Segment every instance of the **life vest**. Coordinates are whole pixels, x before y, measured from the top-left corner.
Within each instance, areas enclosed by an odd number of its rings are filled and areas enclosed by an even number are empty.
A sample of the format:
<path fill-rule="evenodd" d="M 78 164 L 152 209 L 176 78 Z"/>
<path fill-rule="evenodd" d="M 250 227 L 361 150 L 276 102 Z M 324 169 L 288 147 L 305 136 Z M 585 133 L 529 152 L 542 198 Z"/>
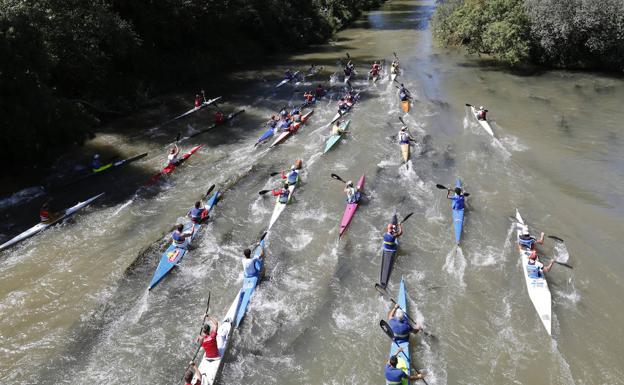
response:
<path fill-rule="evenodd" d="M 536 241 L 536 239 L 530 236 L 528 238 L 523 238 L 522 234 L 518 239 L 518 244 L 522 247 L 529 250 L 532 249 L 533 245 Z"/>
<path fill-rule="evenodd" d="M 400 342 L 407 341 L 411 330 L 411 328 L 405 315 L 402 320 L 393 317 L 388 322 L 394 334 L 395 341 Z"/>
<path fill-rule="evenodd" d="M 290 193 L 289 189 L 283 188 L 282 188 L 279 195 L 279 199 L 280 203 L 287 203 Z"/>
<path fill-rule="evenodd" d="M 385 376 L 387 385 L 398 385 L 402 384 L 402 379 L 407 377 L 407 375 L 402 369 L 396 368 L 390 365 L 391 364 L 386 364 L 384 371 Z"/>
<path fill-rule="evenodd" d="M 43 208 L 41 208 L 39 213 L 40 217 L 40 221 L 43 222 L 47 221 L 50 219 L 50 215 L 49 211 Z"/>
<path fill-rule="evenodd" d="M 290 172 L 287 177 L 287 180 L 290 186 L 296 183 L 298 178 L 298 172 L 295 170 L 294 170 Z"/>
<path fill-rule="evenodd" d="M 199 222 L 205 217 L 204 213 L 205 209 L 203 208 L 197 208 L 193 207 L 189 212 L 189 214 L 191 218 L 194 222 Z"/>
<path fill-rule="evenodd" d="M 383 237 L 383 246 L 385 250 L 393 251 L 397 250 L 396 239 L 396 237 L 392 234 L 388 232 L 386 232 Z"/>
<path fill-rule="evenodd" d="M 196 108 L 197 108 L 201 106 L 201 100 L 200 98 L 196 98 L 194 102 L 195 109 Z"/>
<path fill-rule="evenodd" d="M 356 191 L 354 187 L 349 187 L 347 190 L 347 201 L 350 203 L 355 203 L 357 200 Z"/>
<path fill-rule="evenodd" d="M 536 263 L 529 260 L 529 261 L 526 267 L 528 277 L 534 279 L 541 278 L 541 268 Z"/>
<path fill-rule="evenodd" d="M 452 209 L 455 210 L 463 210 L 465 207 L 465 203 L 464 205 L 465 199 L 463 195 L 454 195 L 456 196 L 452 197 Z"/>
<path fill-rule="evenodd" d="M 180 245 L 184 244 L 186 240 L 185 237 L 182 236 L 182 233 L 176 230 L 172 233 L 172 235 L 171 236 L 174 244 L 179 245 Z"/>
<path fill-rule="evenodd" d="M 408 144 L 409 142 L 409 135 L 407 132 L 401 131 L 400 133 L 399 131 L 399 136 L 400 144 Z"/>

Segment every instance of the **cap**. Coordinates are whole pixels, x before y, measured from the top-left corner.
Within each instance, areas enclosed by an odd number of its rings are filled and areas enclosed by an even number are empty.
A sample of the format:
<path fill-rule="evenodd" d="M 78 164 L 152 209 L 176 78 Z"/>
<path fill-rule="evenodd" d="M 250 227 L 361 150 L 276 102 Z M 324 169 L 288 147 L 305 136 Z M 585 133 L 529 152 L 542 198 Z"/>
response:
<path fill-rule="evenodd" d="M 523 226 L 522 231 L 522 235 L 530 235 L 530 233 L 528 227 L 529 226 Z"/>
<path fill-rule="evenodd" d="M 537 259 L 537 254 L 535 250 L 533 250 L 529 256 L 528 257 L 528 258 L 533 260 Z"/>
<path fill-rule="evenodd" d="M 484 109 L 484 106 L 480 106 L 479 109 L 482 110 Z"/>
<path fill-rule="evenodd" d="M 95 153 L 94 158 L 96 158 L 96 159 L 100 157 L 100 155 L 98 154 L 96 154 Z"/>
<path fill-rule="evenodd" d="M 296 169 L 295 165 L 291 165 L 291 169 L 290 167 L 291 170 L 296 170 Z"/>
<path fill-rule="evenodd" d="M 352 186 L 353 184 L 353 182 L 351 181 L 347 181 L 347 186 Z"/>
<path fill-rule="evenodd" d="M 401 129 L 401 131 L 406 131 L 407 130 L 407 126 L 402 126 Z"/>
<path fill-rule="evenodd" d="M 404 317 L 404 311 L 400 308 L 396 310 L 394 316 L 395 314 L 395 318 L 402 320 Z"/>

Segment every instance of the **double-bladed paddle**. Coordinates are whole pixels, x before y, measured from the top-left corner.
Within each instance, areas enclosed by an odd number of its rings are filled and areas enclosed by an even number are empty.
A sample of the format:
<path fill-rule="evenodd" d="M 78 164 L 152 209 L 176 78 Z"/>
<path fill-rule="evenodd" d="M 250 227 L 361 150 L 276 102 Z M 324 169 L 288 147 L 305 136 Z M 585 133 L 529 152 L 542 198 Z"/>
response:
<path fill-rule="evenodd" d="M 391 301 L 393 304 L 398 305 L 395 299 L 390 295 L 386 289 L 382 287 L 379 283 L 375 283 L 375 288 L 383 297 Z M 411 324 L 410 326 L 414 329 L 418 329 L 416 321 L 415 321 L 407 314 L 406 310 L 399 306 L 399 307 L 404 313 L 406 317 Z M 421 328 L 423 334 L 433 339 L 437 339 L 436 336 L 426 331 Z M 406 217 L 403 222 L 408 218 Z"/>
<path fill-rule="evenodd" d="M 336 174 L 332 173 L 331 176 L 333 178 L 344 183 L 346 183 L 346 181 L 341 178 L 341 177 Z"/>
<path fill-rule="evenodd" d="M 554 258 L 554 262 L 560 265 L 564 266 L 568 268 L 573 269 L 573 266 L 565 262 L 561 262 L 555 259 Z M 564 240 L 561 238 L 557 236 L 553 235 L 547 235 L 545 236 L 549 238 L 555 240 L 559 242 L 564 243 Z M 511 222 L 518 223 L 515 217 L 508 217 L 508 218 L 513 221 Z"/>
<path fill-rule="evenodd" d="M 392 341 L 398 348 L 401 348 L 399 344 L 395 341 L 394 336 L 394 334 L 391 328 L 388 323 L 384 320 L 380 320 L 379 324 L 381 328 L 384 332 Z M 409 362 L 410 368 L 416 372 L 417 374 L 421 374 L 421 372 L 417 369 Z M 409 361 L 409 357 L 401 350 L 403 354 L 407 361 Z M 427 381 L 423 378 L 422 377 L 423 382 L 427 385 L 428 385 Z"/>
<path fill-rule="evenodd" d="M 440 184 L 436 184 L 436 187 L 439 189 L 445 190 L 450 191 L 448 190 L 452 191 L 453 189 L 448 188 L 445 186 Z M 470 193 L 463 192 L 463 196 L 467 197 L 471 195 Z"/>

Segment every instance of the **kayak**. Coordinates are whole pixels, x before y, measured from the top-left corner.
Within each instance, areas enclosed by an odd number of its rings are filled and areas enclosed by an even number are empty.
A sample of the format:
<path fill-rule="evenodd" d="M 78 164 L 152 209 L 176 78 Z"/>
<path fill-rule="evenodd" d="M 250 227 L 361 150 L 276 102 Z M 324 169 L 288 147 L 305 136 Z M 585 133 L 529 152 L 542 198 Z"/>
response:
<path fill-rule="evenodd" d="M 149 154 L 147 152 L 132 157 L 114 162 L 111 162 L 104 165 L 97 169 L 92 169 L 88 174 L 80 176 L 74 179 L 62 184 L 55 186 L 51 186 L 47 189 L 54 189 L 64 187 L 80 182 L 97 175 L 100 175 L 106 172 L 129 164 L 133 162 L 143 158 Z"/>
<path fill-rule="evenodd" d="M 291 78 L 286 78 L 281 81 L 277 84 L 275 88 L 278 88 L 290 82 L 296 78 L 299 75 L 300 71 L 295 71 L 297 72 L 293 73 Z"/>
<path fill-rule="evenodd" d="M 257 143 L 254 145 L 256 146 L 264 142 L 274 135 L 275 129 L 276 128 L 269 128 L 257 139 Z"/>
<path fill-rule="evenodd" d="M 187 116 L 204 108 L 218 101 L 222 98 L 220 95 L 219 97 L 205 101 L 197 107 L 195 107 L 173 118 L 166 122 L 164 124 L 169 123 Z"/>
<path fill-rule="evenodd" d="M 522 268 L 526 283 L 528 294 L 541 320 L 549 335 L 551 335 L 551 294 L 546 280 L 544 277 L 538 278 L 530 278 L 527 271 L 526 267 L 528 263 L 528 257 L 532 251 L 523 249 L 520 253 Z M 528 227 L 524 222 L 518 210 L 516 208 L 517 232 L 517 238 L 521 236 L 524 226 Z"/>
<path fill-rule="evenodd" d="M 352 219 L 359 205 L 359 201 L 355 203 L 347 203 L 344 213 L 342 217 L 340 226 L 339 231 L 339 239 L 343 235 Z M 365 182 L 365 175 L 362 175 L 358 181 L 356 185 L 357 192 L 363 189 Z"/>
<path fill-rule="evenodd" d="M 289 128 L 289 129 L 280 133 L 280 134 L 271 145 L 270 147 L 274 147 L 286 140 L 286 139 L 298 130 L 302 125 L 306 123 L 308 119 L 314 112 L 314 110 L 309 111 L 309 112 L 302 116 L 301 121 L 300 123 L 291 123 L 292 131 L 290 127 Z"/>
<path fill-rule="evenodd" d="M 397 354 L 398 349 L 397 344 L 394 342 L 391 343 L 390 352 L 390 357 L 396 355 L 398 360 L 397 368 L 402 369 L 409 377 L 410 373 L 410 354 L 409 350 L 410 346 L 408 337 L 408 341 L 398 343 L 398 345 L 402 348 L 402 353 Z M 406 315 L 408 311 L 406 293 L 405 285 L 403 277 L 401 279 L 400 286 L 397 298 L 397 303 L 404 311 Z M 408 385 L 410 380 L 403 380 L 403 385 Z"/>
<path fill-rule="evenodd" d="M 404 100 L 406 101 L 401 101 L 401 109 L 404 111 L 402 112 L 408 113 L 410 109 L 410 101 L 408 100 Z"/>
<path fill-rule="evenodd" d="M 158 265 L 155 271 L 148 287 L 149 291 L 160 282 L 180 261 L 188 251 L 187 246 L 178 247 L 172 242 L 162 255 Z M 195 223 L 190 220 L 184 225 L 184 232 L 189 232 L 192 228 L 192 235 L 189 242 L 189 246 L 197 235 L 203 223 Z M 211 210 L 215 205 L 219 196 L 219 191 L 215 191 L 210 197 L 206 196 L 204 200 L 204 205 L 208 210 L 209 214 Z"/>
<path fill-rule="evenodd" d="M 211 130 L 228 122 L 240 114 L 245 112 L 245 110 L 244 109 L 233 113 L 231 113 L 220 122 L 215 122 L 214 124 L 207 128 L 192 134 L 188 136 L 181 139 L 182 140 L 184 140 L 192 138 L 207 132 Z"/>
<path fill-rule="evenodd" d="M 348 109 L 342 112 L 339 110 L 334 117 L 331 122 L 331 124 L 335 123 L 340 117 L 345 115 L 346 113 L 350 112 L 353 107 L 357 102 L 359 99 L 359 92 L 354 96 L 353 100 L 353 104 L 352 105 L 348 107 Z"/>
<path fill-rule="evenodd" d="M 298 175 L 296 183 L 288 186 L 289 192 L 288 201 L 285 203 L 279 203 L 279 195 L 276 199 L 276 202 L 274 210 L 272 215 L 270 221 L 267 231 L 269 230 L 277 220 L 281 214 L 285 209 L 287 205 L 291 201 L 294 191 L 299 183 L 300 179 Z"/>
<path fill-rule="evenodd" d="M 484 130 L 493 137 L 494 135 L 493 131 L 491 127 L 491 126 L 487 120 L 482 120 L 478 119 L 477 115 L 477 111 L 475 107 L 474 106 L 470 106 L 472 113 L 475 117 Z"/>
<path fill-rule="evenodd" d="M 238 328 L 242 320 L 245 315 L 246 311 L 249 306 L 250 299 L 259 281 L 259 277 L 245 277 L 243 280 L 243 285 L 240 292 L 241 296 L 240 305 L 236 317 L 235 322 L 235 326 Z M 264 250 L 264 245 L 265 239 L 262 239 L 260 243 L 252 250 L 252 258 L 259 257 Z M 261 263 L 261 270 L 264 263 L 263 259 L 260 259 Z"/>
<path fill-rule="evenodd" d="M 66 209 L 62 215 L 49 221 L 45 223 L 41 222 L 4 243 L 0 246 L 0 250 L 3 250 L 13 245 L 38 233 L 46 229 L 51 226 L 60 222 L 66 218 L 72 215 L 76 212 L 90 204 L 90 203 L 104 195 L 104 192 L 90 198 L 71 207 Z"/>
<path fill-rule="evenodd" d="M 381 253 L 382 257 L 382 261 L 380 275 L 380 279 L 379 284 L 384 288 L 386 288 L 390 277 L 395 257 L 398 251 L 399 241 L 396 237 L 397 250 L 388 250 L 382 245 Z M 395 213 L 392 223 L 398 223 Z"/>
<path fill-rule="evenodd" d="M 218 325 L 217 336 L 217 346 L 220 354 L 220 358 L 216 359 L 207 360 L 204 354 L 198 366 L 198 369 L 201 375 L 201 385 L 211 385 L 215 383 L 223 367 L 224 362 L 223 358 L 227 352 L 230 345 L 230 341 L 235 327 L 234 323 L 241 304 L 241 291 L 239 291 L 229 308 L 224 317 Z"/>
<path fill-rule="evenodd" d="M 390 81 L 393 82 L 396 80 L 397 75 L 396 73 L 392 73 L 390 76 Z"/>
<path fill-rule="evenodd" d="M 461 238 L 464 219 L 464 209 L 458 210 L 453 209 L 452 212 L 453 221 L 456 244 L 459 245 Z M 461 180 L 457 177 L 455 186 L 461 188 Z"/>
<path fill-rule="evenodd" d="M 170 173 L 178 166 L 185 161 L 196 152 L 204 145 L 200 145 L 194 147 L 188 152 L 183 155 L 175 165 L 168 164 L 163 170 L 156 174 L 151 177 L 148 181 L 148 185 L 152 184 L 158 181 L 161 177 Z"/>
<path fill-rule="evenodd" d="M 326 142 L 324 150 L 324 153 L 326 153 L 343 137 L 344 133 L 344 132 L 343 133 L 329 136 Z M 343 122 L 340 126 L 340 129 L 345 132 L 349 126 L 350 122 L 351 121 L 345 121 L 347 122 Z"/>
<path fill-rule="evenodd" d="M 408 143 L 406 144 L 400 144 L 401 151 L 402 155 L 403 162 L 407 162 L 409 160 L 410 156 L 410 144 Z"/>

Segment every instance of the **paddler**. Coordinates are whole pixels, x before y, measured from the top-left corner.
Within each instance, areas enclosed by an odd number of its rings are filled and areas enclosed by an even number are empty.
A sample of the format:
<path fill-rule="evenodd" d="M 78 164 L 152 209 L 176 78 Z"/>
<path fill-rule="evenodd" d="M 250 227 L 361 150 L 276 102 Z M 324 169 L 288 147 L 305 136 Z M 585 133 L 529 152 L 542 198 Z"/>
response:
<path fill-rule="evenodd" d="M 531 236 L 529 231 L 528 226 L 523 226 L 521 234 L 518 239 L 518 247 L 520 251 L 527 250 L 535 250 L 537 244 L 543 245 L 544 241 L 544 234 L 542 231 L 539 239 L 534 238 L 536 237 Z"/>
<path fill-rule="evenodd" d="M 399 144 L 409 144 L 411 140 L 412 142 L 416 140 L 411 136 L 409 132 L 407 131 L 408 127 L 404 125 L 401 129 L 398 135 L 399 140 Z"/>
<path fill-rule="evenodd" d="M 260 255 L 252 257 L 250 249 L 244 249 L 244 258 L 242 261 L 244 272 L 244 277 L 246 278 L 257 277 L 261 278 L 264 274 L 264 266 L 262 262 L 264 258 L 264 250 L 261 251 Z"/>
<path fill-rule="evenodd" d="M 544 278 L 544 273 L 548 273 L 551 269 L 555 261 L 553 258 L 547 266 L 545 266 L 538 259 L 537 253 L 534 249 L 528 257 L 528 262 L 526 268 L 528 277 L 535 279 L 540 278 Z"/>
<path fill-rule="evenodd" d="M 199 108 L 201 106 L 202 102 L 202 97 L 198 94 L 196 94 L 194 102 L 194 106 L 195 108 Z"/>
<path fill-rule="evenodd" d="M 187 247 L 193 234 L 194 226 L 190 226 L 190 231 L 184 232 L 184 224 L 177 224 L 175 230 L 171 233 L 172 242 L 176 247 L 185 248 Z"/>
<path fill-rule="evenodd" d="M 289 183 L 287 182 L 286 181 L 282 189 L 275 189 L 271 190 L 273 196 L 279 196 L 279 197 L 278 201 L 283 204 L 289 203 L 288 202 L 290 193 L 289 188 Z"/>
<path fill-rule="evenodd" d="M 175 166 L 179 161 L 178 155 L 179 153 L 179 149 L 177 145 L 178 144 L 174 144 L 172 148 L 170 150 L 168 156 L 168 165 L 171 166 Z"/>
<path fill-rule="evenodd" d="M 348 181 L 343 191 L 344 191 L 347 197 L 347 202 L 350 203 L 358 203 L 361 197 L 361 193 L 354 186 L 352 181 Z"/>
<path fill-rule="evenodd" d="M 312 91 L 307 91 L 304 93 L 304 97 L 306 105 L 308 105 L 312 104 L 316 101 L 315 98 L 314 93 L 313 95 Z"/>
<path fill-rule="evenodd" d="M 342 129 L 342 125 L 344 124 L 344 120 L 337 120 L 332 127 L 330 135 L 341 135 L 346 131 Z"/>
<path fill-rule="evenodd" d="M 464 210 L 465 206 L 465 198 L 464 191 L 459 187 L 455 187 L 455 189 L 453 190 L 449 188 L 447 191 L 447 198 L 451 200 L 452 200 L 452 209 L 455 210 Z"/>
<path fill-rule="evenodd" d="M 95 171 L 102 167 L 100 156 L 99 154 L 95 154 L 92 159 L 91 165 L 93 173 L 94 172 L 97 172 Z"/>
<path fill-rule="evenodd" d="M 193 360 L 189 364 L 188 369 L 184 376 L 185 385 L 201 385 L 201 374 L 197 366 Z M 195 379 L 195 381 L 192 380 Z"/>
<path fill-rule="evenodd" d="M 298 182 L 297 181 L 299 176 L 299 171 L 297 170 L 301 169 L 302 165 L 302 161 L 301 160 L 297 160 L 295 164 L 291 165 L 290 171 L 286 175 L 286 171 L 282 171 L 281 176 L 281 178 L 286 180 L 289 185 L 293 185 Z"/>
<path fill-rule="evenodd" d="M 378 61 L 374 61 L 372 65 L 371 64 L 371 69 L 369 72 L 371 76 L 372 77 L 377 77 L 381 69 L 381 67 Z"/>
<path fill-rule="evenodd" d="M 396 60 L 393 60 L 392 64 L 391 62 L 391 74 L 399 75 L 399 62 L 397 58 Z"/>
<path fill-rule="evenodd" d="M 394 334 L 394 340 L 397 344 L 409 341 L 409 334 L 411 333 L 415 334 L 422 330 L 422 327 L 416 325 L 416 328 L 412 328 L 403 310 L 399 306 L 398 304 L 395 304 L 392 309 L 388 313 L 388 323 Z"/>
<path fill-rule="evenodd" d="M 316 89 L 315 90 L 315 94 L 316 98 L 320 98 L 325 95 L 326 91 L 324 89 L 321 84 L 318 84 Z"/>
<path fill-rule="evenodd" d="M 192 208 L 188 211 L 187 215 L 193 222 L 198 224 L 209 217 L 208 214 L 208 210 L 204 207 L 202 206 L 202 202 L 198 201 L 196 201 L 193 208 Z"/>
<path fill-rule="evenodd" d="M 217 360 L 221 358 L 217 343 L 217 336 L 219 324 L 216 318 L 206 313 L 205 317 L 208 319 L 208 323 L 204 324 L 200 336 L 198 337 L 198 341 L 201 341 L 201 345 L 205 352 L 205 359 L 209 361 L 213 361 Z"/>
<path fill-rule="evenodd" d="M 338 108 L 339 112 L 343 113 L 347 111 L 349 108 L 347 102 L 343 96 L 338 102 Z"/>
<path fill-rule="evenodd" d="M 477 119 L 480 120 L 486 120 L 486 115 L 488 111 L 487 109 L 484 109 L 484 106 L 480 106 L 477 112 Z"/>
<path fill-rule="evenodd" d="M 405 85 L 401 83 L 399 91 L 400 100 L 403 101 L 407 101 L 411 99 L 412 99 L 409 89 L 408 91 L 404 86 Z"/>
<path fill-rule="evenodd" d="M 46 223 L 50 221 L 53 217 L 57 217 L 60 213 L 52 213 L 50 209 L 50 205 L 51 199 L 48 199 L 41 207 L 39 212 L 40 220 L 42 223 Z"/>
<path fill-rule="evenodd" d="M 395 224 L 391 223 L 386 226 L 386 231 L 383 236 L 383 249 L 387 251 L 397 251 L 397 244 L 396 242 L 397 238 L 401 236 L 403 232 L 402 225 L 400 224 Z"/>
<path fill-rule="evenodd" d="M 225 117 L 222 111 L 218 110 L 215 114 L 215 122 L 216 124 L 220 124 L 220 123 L 224 122 L 225 118 Z"/>
<path fill-rule="evenodd" d="M 284 78 L 285 79 L 289 80 L 293 79 L 293 75 L 294 76 L 291 70 L 292 69 L 288 69 L 285 71 Z"/>
<path fill-rule="evenodd" d="M 407 379 L 409 384 L 409 381 L 414 381 L 419 380 L 424 378 L 424 374 L 420 373 L 409 375 L 402 370 L 404 369 L 397 368 L 398 362 L 398 355 L 402 352 L 402 348 L 397 349 L 397 354 L 390 357 L 385 366 L 384 375 L 385 373 L 386 383 L 388 385 L 400 385 L 403 379 Z"/>

